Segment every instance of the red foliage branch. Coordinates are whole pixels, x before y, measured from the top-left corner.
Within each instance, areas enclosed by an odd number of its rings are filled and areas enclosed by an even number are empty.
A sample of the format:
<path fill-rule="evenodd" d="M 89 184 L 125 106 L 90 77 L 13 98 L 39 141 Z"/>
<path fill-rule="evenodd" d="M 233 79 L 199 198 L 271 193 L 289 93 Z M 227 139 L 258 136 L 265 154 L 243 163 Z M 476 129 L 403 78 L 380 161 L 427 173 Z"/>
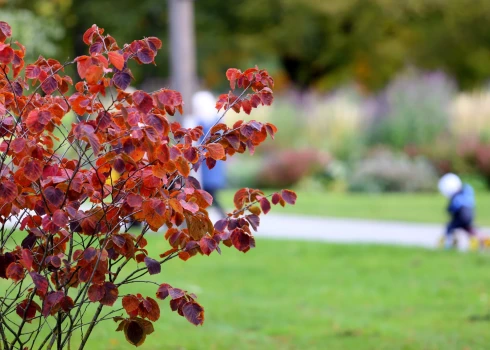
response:
<path fill-rule="evenodd" d="M 273 81 L 266 71 L 255 68 L 245 70 L 229 69 L 226 74 L 232 91 L 219 97 L 215 108 L 226 110 L 206 136 L 202 127 L 184 128 L 172 117 L 176 112 L 183 113 L 184 102 L 179 92 L 168 89 L 128 92 L 132 79 L 129 63 L 152 64 L 163 43 L 155 37 L 144 38 L 119 47 L 116 40 L 95 25 L 85 32 L 83 40 L 89 47 L 89 54 L 63 64 L 56 60 L 39 57 L 35 63 L 25 65 L 25 48 L 19 43 L 6 42 L 12 35 L 9 24 L 0 21 L 0 278 L 12 281 L 0 303 L 0 338 L 5 349 L 44 347 L 61 349 L 69 343 L 73 332 L 80 328 L 85 332 L 79 349 L 84 347 L 95 324 L 124 309 L 126 316 L 114 317 L 129 342 L 137 346 L 142 344 L 160 316 L 160 306 L 154 298 L 136 293 L 120 296 L 119 289 L 122 285 L 140 281 L 145 274 L 159 274 L 162 264 L 176 257 L 185 261 L 197 255 L 207 255 L 220 250 L 220 242 L 244 252 L 255 246 L 252 230 L 256 230 L 260 222 L 259 215 L 270 210 L 269 196 L 274 204 L 294 204 L 297 195 L 287 189 L 266 197 L 259 189 L 240 189 L 234 197 L 236 210 L 226 218 L 212 224 L 207 209 L 214 200 L 191 174 L 201 166 L 214 167 L 217 161 L 225 161 L 236 153 L 253 152 L 270 134 L 272 138 L 277 130 L 273 124 L 240 120 L 230 127 L 221 121 L 228 110 L 249 113 L 260 105 L 270 105 L 273 100 Z M 205 311 L 195 300 L 197 296 L 164 283 L 155 289 L 157 299 L 170 298 L 170 308 L 196 325 L 202 325 Z M 170 248 L 158 257 L 148 257 L 146 233 L 163 229 Z M 78 75 L 76 85 L 64 72 L 65 66 L 76 63 Z M 99 304 L 90 322 L 84 323 L 85 307 L 91 303 Z M 101 317 L 102 307 L 114 307 L 120 298 L 123 306 Z M 42 327 L 51 327 L 53 332 L 43 339 L 38 338 Z M 39 325 L 34 333 L 24 330 L 25 323 L 35 322 Z M 139 234 L 132 228 L 134 221 L 143 223 Z M 137 268 L 127 267 L 130 260 L 139 263 Z M 10 320 L 13 310 L 19 319 Z M 103 96 L 111 102 L 104 104 Z"/>

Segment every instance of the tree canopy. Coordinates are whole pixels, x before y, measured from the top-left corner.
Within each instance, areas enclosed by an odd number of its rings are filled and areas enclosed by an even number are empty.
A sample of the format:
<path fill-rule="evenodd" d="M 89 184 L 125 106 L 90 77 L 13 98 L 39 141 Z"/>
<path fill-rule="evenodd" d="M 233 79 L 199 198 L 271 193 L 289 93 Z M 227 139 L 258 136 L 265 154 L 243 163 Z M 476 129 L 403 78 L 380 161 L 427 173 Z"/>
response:
<path fill-rule="evenodd" d="M 383 0 L 354 0 L 332 1 L 302 0 L 238 0 L 226 2 L 219 0 L 196 0 L 195 5 L 196 31 L 200 76 L 208 87 L 222 87 L 219 77 L 231 63 L 267 65 L 278 78 L 278 86 L 284 80 L 302 88 L 313 87 L 323 90 L 347 81 L 354 80 L 370 91 L 383 87 L 395 73 L 407 65 L 427 69 L 443 70 L 454 77 L 463 89 L 485 83 L 490 73 L 490 33 L 487 29 L 487 15 L 490 11 L 490 2 L 483 0 L 409 0 L 402 2 Z M 124 40 L 147 33 L 157 33 L 165 40 L 167 33 L 167 3 L 157 0 L 118 0 L 114 7 L 115 0 L 86 0 L 82 2 L 67 0 L 17 0 L 6 6 L 29 9 L 40 16 L 55 18 L 70 32 L 60 43 L 66 54 L 73 57 L 72 46 L 83 29 L 97 21 Z M 164 50 L 158 60 L 157 75 L 168 76 L 168 50 Z M 150 76 L 148 68 L 140 67 L 133 72 L 138 80 Z M 107 16 L 104 8 L 111 8 L 111 16 Z M 74 48 L 81 47 L 79 42 Z"/>

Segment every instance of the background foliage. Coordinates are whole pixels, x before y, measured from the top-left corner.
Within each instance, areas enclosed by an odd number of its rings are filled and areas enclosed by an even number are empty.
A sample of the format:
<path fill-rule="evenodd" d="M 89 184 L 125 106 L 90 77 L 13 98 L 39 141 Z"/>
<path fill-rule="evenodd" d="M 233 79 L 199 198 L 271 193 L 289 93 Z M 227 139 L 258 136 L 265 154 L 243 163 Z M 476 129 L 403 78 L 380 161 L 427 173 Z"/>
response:
<path fill-rule="evenodd" d="M 485 82 L 490 72 L 488 63 L 490 35 L 487 29 L 487 14 L 490 10 L 490 2 L 483 0 L 409 0 L 402 2 L 379 0 L 346 0 L 342 1 L 292 0 L 237 0 L 224 3 L 218 0 L 195 1 L 196 28 L 199 59 L 199 70 L 207 86 L 217 87 L 222 83 L 218 75 L 232 63 L 236 66 L 251 62 L 268 67 L 274 76 L 281 71 L 284 80 L 304 89 L 312 86 L 325 89 L 353 79 L 369 90 L 381 88 L 401 69 L 409 63 L 424 69 L 440 69 L 453 76 L 461 87 L 468 88 Z M 167 36 L 167 3 L 156 0 L 144 0 L 136 2 L 129 0 L 12 0 L 3 2 L 3 9 L 27 9 L 39 18 L 52 20 L 67 30 L 65 38 L 52 38 L 63 47 L 63 56 L 79 55 L 82 47 L 78 40 L 84 29 L 95 23 L 101 23 L 110 32 L 124 41 L 150 33 L 155 33 L 165 41 Z M 168 51 L 164 51 L 157 61 L 159 75 L 167 76 Z M 143 69 L 134 72 L 139 79 L 150 76 L 150 70 Z M 106 8 L 111 8 L 111 16 L 107 16 Z"/>

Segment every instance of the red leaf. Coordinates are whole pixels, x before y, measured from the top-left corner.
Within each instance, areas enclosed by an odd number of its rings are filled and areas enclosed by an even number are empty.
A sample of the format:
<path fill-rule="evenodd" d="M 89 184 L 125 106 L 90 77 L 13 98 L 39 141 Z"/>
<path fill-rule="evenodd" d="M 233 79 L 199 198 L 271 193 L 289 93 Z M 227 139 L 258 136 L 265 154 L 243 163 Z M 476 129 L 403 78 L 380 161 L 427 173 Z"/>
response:
<path fill-rule="evenodd" d="M 142 206 L 144 218 L 150 226 L 151 229 L 155 231 L 165 224 L 166 218 L 165 214 L 166 210 L 166 206 L 163 201 L 153 198 L 145 202 L 144 202 Z"/>
<path fill-rule="evenodd" d="M 64 296 L 60 302 L 61 307 L 65 312 L 69 312 L 70 310 L 74 308 L 74 303 L 73 299 L 69 296 Z"/>
<path fill-rule="evenodd" d="M 55 306 L 57 306 L 61 301 L 64 297 L 64 293 L 61 291 L 56 291 L 58 292 L 53 292 L 47 295 L 44 301 L 42 312 L 42 314 L 46 319 L 50 313 L 52 314 L 57 311 L 56 310 Z"/>
<path fill-rule="evenodd" d="M 155 37 L 149 37 L 145 40 L 147 40 L 149 44 L 152 49 L 159 50 L 162 46 L 162 41 L 159 39 Z"/>
<path fill-rule="evenodd" d="M 44 189 L 44 196 L 49 203 L 56 207 L 58 207 L 63 203 L 64 197 L 64 192 L 59 189 L 51 186 Z"/>
<path fill-rule="evenodd" d="M 264 105 L 269 106 L 272 104 L 273 100 L 273 96 L 271 92 L 266 90 L 268 88 L 264 88 L 264 89 L 260 91 L 257 95 L 258 95 L 261 101 Z"/>
<path fill-rule="evenodd" d="M 58 209 L 53 214 L 53 219 L 52 219 L 54 224 L 60 227 L 65 227 L 68 223 L 68 218 L 67 214 L 63 211 Z"/>
<path fill-rule="evenodd" d="M 261 103 L 261 100 L 259 96 L 256 95 L 258 94 L 255 94 L 251 96 L 250 101 L 251 104 L 253 108 L 257 108 Z"/>
<path fill-rule="evenodd" d="M 19 153 L 25 150 L 26 144 L 26 140 L 23 138 L 15 138 L 10 144 L 11 148 L 15 153 Z"/>
<path fill-rule="evenodd" d="M 210 157 L 206 158 L 206 165 L 210 170 L 214 168 L 216 164 L 217 161 Z"/>
<path fill-rule="evenodd" d="M 83 35 L 83 40 L 85 44 L 89 45 L 93 42 L 92 41 L 94 35 L 98 30 L 97 26 L 94 23 L 91 28 L 87 29 L 85 33 Z"/>
<path fill-rule="evenodd" d="M 180 156 L 179 156 L 175 162 L 175 165 L 180 174 L 185 177 L 188 177 L 190 173 L 190 167 L 188 161 L 184 158 Z"/>
<path fill-rule="evenodd" d="M 262 210 L 264 214 L 266 214 L 270 211 L 271 207 L 271 205 L 268 199 L 264 197 L 260 199 L 260 205 Z"/>
<path fill-rule="evenodd" d="M 85 73 L 85 79 L 87 83 L 93 85 L 98 83 L 102 78 L 104 73 L 102 67 L 97 65 L 92 65 L 87 68 L 87 69 Z"/>
<path fill-rule="evenodd" d="M 225 157 L 225 153 L 224 149 L 222 145 L 217 143 L 213 143 L 206 145 L 206 146 L 209 156 L 214 159 L 217 160 L 223 159 Z"/>
<path fill-rule="evenodd" d="M 83 252 L 83 258 L 86 262 L 90 262 L 93 261 L 97 254 L 97 250 L 93 247 L 87 247 Z"/>
<path fill-rule="evenodd" d="M 124 59 L 123 55 L 116 51 L 112 51 L 108 53 L 108 56 L 111 63 L 119 70 L 123 70 L 124 66 Z"/>
<path fill-rule="evenodd" d="M 184 151 L 183 153 L 186 160 L 192 163 L 196 163 L 199 159 L 199 154 L 196 149 L 195 147 L 190 147 L 185 150 Z"/>
<path fill-rule="evenodd" d="M 220 232 L 224 232 L 228 224 L 228 223 L 227 219 L 219 219 L 214 225 L 215 230 L 219 231 Z"/>
<path fill-rule="evenodd" d="M 281 195 L 278 193 L 274 193 L 272 197 L 272 202 L 275 206 L 276 205 L 280 202 L 281 198 Z"/>
<path fill-rule="evenodd" d="M 231 235 L 231 238 L 232 242 L 236 249 L 240 250 L 238 251 L 246 252 L 251 248 L 255 247 L 255 239 L 249 234 L 245 232 L 241 229 L 234 229 Z"/>
<path fill-rule="evenodd" d="M 50 76 L 42 82 L 41 87 L 42 90 L 48 95 L 49 95 L 58 89 L 58 84 L 56 80 L 53 76 Z"/>
<path fill-rule="evenodd" d="M 30 272 L 30 275 L 37 289 L 44 294 L 47 293 L 48 287 L 48 283 L 47 279 L 43 276 L 36 272 Z"/>
<path fill-rule="evenodd" d="M 202 252 L 207 255 L 209 256 L 213 250 L 214 251 L 217 247 L 217 242 L 210 237 L 206 236 L 202 238 L 201 239 L 199 242 L 200 247 Z"/>
<path fill-rule="evenodd" d="M 274 136 L 277 131 L 277 127 L 275 125 L 268 123 L 266 123 L 266 129 L 267 131 L 270 135 L 273 140 L 274 138 Z"/>
<path fill-rule="evenodd" d="M 157 274 L 161 272 L 161 266 L 159 262 L 151 258 L 147 257 L 145 257 L 144 261 L 146 266 L 147 266 L 150 276 L 151 275 Z"/>
<path fill-rule="evenodd" d="M 234 202 L 235 206 L 237 209 L 241 209 L 246 201 L 247 201 L 249 196 L 249 192 L 248 189 L 244 188 L 242 188 L 235 193 L 234 198 Z"/>
<path fill-rule="evenodd" d="M 6 270 L 6 274 L 7 278 L 11 279 L 15 282 L 18 282 L 23 279 L 25 275 L 24 272 L 24 268 L 18 263 L 12 263 L 10 264 L 9 264 Z"/>
<path fill-rule="evenodd" d="M 0 63 L 3 64 L 8 64 L 13 60 L 14 56 L 14 51 L 11 47 L 6 45 L 2 43 L 0 43 Z"/>
<path fill-rule="evenodd" d="M 148 321 L 138 318 L 132 319 L 125 324 L 124 329 L 125 336 L 128 342 L 133 345 L 138 346 L 142 345 L 146 339 L 146 335 L 152 333 L 154 330 L 153 325 Z"/>
<path fill-rule="evenodd" d="M 13 181 L 2 178 L 0 181 L 0 203 L 6 203 L 13 202 L 17 195 L 18 195 L 18 191 L 17 187 Z"/>
<path fill-rule="evenodd" d="M 226 75 L 227 78 L 230 82 L 230 87 L 233 91 L 235 89 L 236 81 L 240 75 L 241 73 L 241 71 L 235 68 L 231 68 L 227 70 Z"/>
<path fill-rule="evenodd" d="M 41 310 L 39 305 L 33 300 L 30 301 L 30 304 L 28 299 L 24 299 L 17 307 L 16 310 L 17 315 L 23 319 L 25 319 L 29 324 L 36 315 L 36 311 L 40 312 Z"/>
<path fill-rule="evenodd" d="M 169 295 L 169 290 L 173 288 L 168 284 L 164 283 L 160 285 L 156 293 L 156 297 L 159 299 L 163 300 L 167 298 Z"/>
<path fill-rule="evenodd" d="M 296 193 L 293 191 L 285 189 L 286 190 L 282 190 L 281 193 L 282 197 L 286 203 L 293 205 L 295 204 L 297 197 Z"/>
<path fill-rule="evenodd" d="M 183 289 L 175 288 L 169 288 L 168 292 L 171 298 L 173 299 L 177 299 L 183 297 L 185 295 L 185 291 L 181 290 Z"/>
<path fill-rule="evenodd" d="M 87 123 L 82 124 L 82 123 L 75 125 L 73 129 L 73 133 L 79 138 L 88 140 L 89 143 L 95 155 L 98 155 L 101 149 L 101 146 L 100 141 L 95 131 L 93 126 Z"/>
<path fill-rule="evenodd" d="M 249 115 L 250 115 L 252 107 L 250 101 L 245 99 L 246 100 L 243 100 L 241 104 L 244 112 Z"/>
<path fill-rule="evenodd" d="M 50 122 L 53 116 L 49 111 L 45 110 L 32 110 L 28 115 L 26 120 L 26 124 L 29 130 L 33 133 L 39 133 L 43 131 L 45 126 Z"/>
<path fill-rule="evenodd" d="M 33 255 L 30 249 L 23 249 L 22 252 L 22 258 L 21 262 L 28 271 L 32 270 L 32 268 L 34 260 Z"/>
<path fill-rule="evenodd" d="M 36 159 L 30 159 L 29 161 L 25 163 L 24 168 L 24 176 L 29 180 L 33 182 L 37 181 L 41 176 L 42 174 L 42 165 L 40 161 Z"/>
<path fill-rule="evenodd" d="M 246 215 L 245 217 L 246 219 L 250 224 L 254 230 L 255 231 L 257 231 L 257 228 L 260 224 L 260 217 L 256 215 L 252 214 L 254 215 Z"/>
<path fill-rule="evenodd" d="M 239 136 L 238 136 L 235 134 L 229 134 L 225 136 L 225 138 L 234 149 L 237 150 L 240 148 L 240 141 Z"/>
<path fill-rule="evenodd" d="M 191 323 L 197 326 L 198 325 L 202 325 L 204 321 L 204 310 L 201 305 L 200 306 L 197 302 L 191 301 L 192 302 L 187 302 L 182 308 L 183 313 L 186 319 Z"/>
<path fill-rule="evenodd" d="M 112 80 L 115 86 L 120 89 L 123 90 L 127 89 L 131 82 L 131 75 L 125 72 L 118 72 L 113 75 Z"/>
<path fill-rule="evenodd" d="M 16 260 L 14 255 L 8 252 L 4 254 L 0 254 L 0 278 L 8 279 L 7 278 L 7 270 L 8 266 Z"/>
<path fill-rule="evenodd" d="M 186 201 L 182 199 L 180 202 L 180 205 L 182 205 L 182 208 L 193 213 L 193 214 L 198 212 L 199 210 L 199 206 L 194 202 L 186 202 Z"/>
<path fill-rule="evenodd" d="M 136 296 L 132 295 L 127 295 L 123 297 L 122 301 L 122 305 L 128 314 L 130 314 L 134 311 L 138 309 L 140 302 L 140 301 Z"/>
<path fill-rule="evenodd" d="M 128 205 L 134 208 L 137 208 L 141 207 L 142 203 L 142 197 L 138 195 L 132 193 L 128 195 L 127 200 Z"/>
<path fill-rule="evenodd" d="M 97 284 L 93 284 L 89 287 L 88 292 L 88 297 L 90 301 L 95 302 L 99 301 L 104 297 L 105 291 L 104 287 L 101 285 Z"/>
<path fill-rule="evenodd" d="M 155 55 L 155 54 L 151 49 L 147 48 L 141 48 L 137 53 L 137 57 L 142 63 L 147 64 L 152 63 L 154 59 Z"/>
<path fill-rule="evenodd" d="M 140 305 L 140 316 L 148 318 L 151 321 L 157 321 L 160 317 L 160 308 L 155 300 L 147 296 L 145 300 L 144 298 L 142 302 Z M 144 311 L 145 310 L 147 311 L 145 312 L 141 312 L 142 306 Z"/>
<path fill-rule="evenodd" d="M 132 96 L 134 104 L 139 111 L 146 114 L 150 112 L 153 108 L 154 106 L 152 97 L 147 93 L 143 91 L 139 90 L 135 92 L 134 92 Z"/>
<path fill-rule="evenodd" d="M 183 101 L 182 100 L 182 95 L 178 92 L 173 90 L 163 89 L 163 90 L 157 93 L 157 96 L 158 100 L 162 105 L 167 106 L 171 106 L 175 107 L 181 105 L 182 105 Z"/>
<path fill-rule="evenodd" d="M 3 43 L 6 39 L 12 35 L 11 27 L 10 26 L 7 22 L 1 21 L 0 22 L 0 43 Z"/>
<path fill-rule="evenodd" d="M 32 233 L 29 233 L 28 236 L 25 237 L 21 244 L 22 247 L 27 249 L 30 250 L 31 250 L 34 245 L 35 245 L 37 237 Z M 31 222 L 30 223 L 29 226 L 31 227 L 35 225 L 38 226 L 32 221 L 35 221 L 31 218 L 30 217 L 23 219 Z M 22 231 L 25 228 L 21 228 Z"/>
<path fill-rule="evenodd" d="M 46 258 L 46 262 L 56 268 L 58 268 L 60 267 L 62 262 L 60 258 L 58 256 L 54 255 L 53 256 L 49 256 Z"/>
<path fill-rule="evenodd" d="M 115 302 L 117 300 L 118 294 L 118 290 L 114 283 L 108 282 L 104 282 L 103 286 L 105 290 L 105 292 L 104 296 L 100 301 L 101 304 L 108 306 L 112 306 Z"/>
<path fill-rule="evenodd" d="M 95 56 L 97 54 L 102 52 L 104 47 L 103 48 L 103 43 L 100 41 L 99 41 L 92 44 L 89 49 L 90 54 Z"/>

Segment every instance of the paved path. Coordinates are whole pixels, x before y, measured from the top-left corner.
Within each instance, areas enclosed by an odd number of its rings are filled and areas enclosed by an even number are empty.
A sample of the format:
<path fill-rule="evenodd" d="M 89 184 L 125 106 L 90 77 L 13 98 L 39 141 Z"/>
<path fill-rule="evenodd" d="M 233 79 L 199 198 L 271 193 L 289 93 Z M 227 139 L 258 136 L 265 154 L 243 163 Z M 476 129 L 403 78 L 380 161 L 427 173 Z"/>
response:
<path fill-rule="evenodd" d="M 260 216 L 261 220 L 259 230 L 254 236 L 281 239 L 292 239 L 318 241 L 346 243 L 363 243 L 397 245 L 416 246 L 436 249 L 439 238 L 443 232 L 443 224 L 427 224 L 351 219 L 346 219 L 302 216 L 296 215 L 281 215 L 271 213 Z M 467 237 L 463 234 L 459 234 L 459 247 L 463 250 L 467 248 Z M 212 208 L 210 212 L 213 222 L 219 219 L 217 214 Z M 482 228 L 480 232 L 490 234 L 490 228 Z"/>
<path fill-rule="evenodd" d="M 367 243 L 397 245 L 416 246 L 430 248 L 435 248 L 443 231 L 443 225 L 378 221 L 354 219 L 341 219 L 286 215 L 276 215 L 271 214 L 261 215 L 261 224 L 255 236 L 282 239 L 294 239 L 349 243 Z M 465 234 L 459 234 L 460 248 L 465 249 L 468 243 Z M 490 229 L 483 229 L 482 232 L 489 232 Z"/>

